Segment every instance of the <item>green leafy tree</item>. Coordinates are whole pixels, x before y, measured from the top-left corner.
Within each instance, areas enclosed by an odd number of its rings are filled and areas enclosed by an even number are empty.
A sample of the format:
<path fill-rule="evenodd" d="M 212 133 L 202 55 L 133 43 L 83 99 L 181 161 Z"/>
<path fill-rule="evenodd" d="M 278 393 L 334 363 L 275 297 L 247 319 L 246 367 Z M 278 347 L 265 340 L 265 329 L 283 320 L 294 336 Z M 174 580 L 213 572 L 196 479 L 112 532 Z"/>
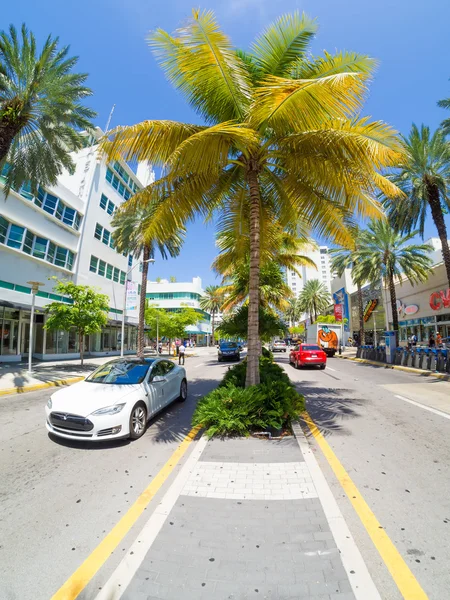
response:
<path fill-rule="evenodd" d="M 364 312 L 362 287 L 366 281 L 364 272 L 355 270 L 357 258 L 357 254 L 360 243 L 360 230 L 356 227 L 352 227 L 353 235 L 352 243 L 346 247 L 342 246 L 338 248 L 329 250 L 332 256 L 331 269 L 341 278 L 346 269 L 351 269 L 352 279 L 357 288 L 358 313 L 359 321 L 359 341 L 360 345 L 365 345 Z"/>
<path fill-rule="evenodd" d="M 245 339 L 247 334 L 247 328 L 249 309 L 248 303 L 240 307 L 234 312 L 225 317 L 216 330 L 220 337 L 227 338 L 236 338 Z M 284 333 L 286 326 L 284 322 L 275 312 L 268 308 L 259 306 L 259 338 L 264 342 L 268 342 L 273 338 Z"/>
<path fill-rule="evenodd" d="M 82 104 L 83 100 L 93 93 L 86 85 L 87 74 L 72 72 L 79 58 L 69 56 L 69 46 L 58 48 L 59 40 L 49 36 L 39 53 L 34 35 L 23 24 L 20 36 L 11 24 L 9 32 L 1 31 L 0 36 L 0 168 L 7 160 L 9 165 L 6 178 L 6 188 L 19 188 L 25 182 L 31 181 L 32 188 L 36 189 L 38 184 L 56 184 L 57 178 L 64 168 L 73 171 L 75 166 L 69 153 L 82 147 L 84 139 L 79 130 L 94 128 L 90 120 L 97 114 Z"/>
<path fill-rule="evenodd" d="M 414 231 L 407 235 L 403 235 L 395 231 L 385 219 L 370 222 L 366 230 L 361 232 L 360 244 L 355 261 L 355 278 L 365 277 L 371 284 L 380 281 L 389 288 L 393 325 L 393 330 L 398 332 L 398 315 L 396 303 L 396 292 L 395 287 L 396 279 L 401 285 L 402 277 L 406 277 L 412 284 L 425 281 L 428 277 L 432 263 L 429 254 L 433 250 L 432 246 L 425 244 L 415 244 L 410 242 L 418 232 Z"/>
<path fill-rule="evenodd" d="M 169 280 L 171 284 L 172 283 L 176 283 L 177 280 L 175 276 L 170 276 Z"/>
<path fill-rule="evenodd" d="M 288 330 L 291 335 L 300 336 L 304 336 L 305 332 L 305 328 L 304 325 L 298 325 L 300 326 L 295 326 L 289 327 L 289 329 Z"/>
<path fill-rule="evenodd" d="M 58 281 L 54 288 L 55 292 L 72 300 L 72 304 L 61 302 L 54 302 L 46 305 L 45 309 L 48 316 L 44 327 L 49 330 L 59 330 L 68 331 L 75 328 L 78 334 L 81 364 L 84 362 L 84 339 L 86 335 L 92 334 L 100 331 L 108 323 L 109 299 L 107 295 L 96 292 L 93 287 L 82 285 L 77 285 L 70 281 Z"/>
<path fill-rule="evenodd" d="M 306 282 L 298 298 L 299 305 L 303 313 L 307 312 L 310 316 L 311 324 L 317 321 L 317 315 L 326 309 L 330 305 L 331 301 L 330 293 L 328 291 L 325 285 L 318 279 L 313 279 Z"/>
<path fill-rule="evenodd" d="M 291 323 L 295 324 L 301 320 L 304 312 L 301 308 L 300 302 L 299 302 L 298 298 L 292 298 L 288 300 L 288 305 L 284 313 L 285 318 Z"/>
<path fill-rule="evenodd" d="M 201 317 L 194 309 L 187 307 L 181 309 L 177 312 L 168 312 L 153 305 L 148 305 L 145 311 L 145 321 L 149 327 L 152 333 L 156 334 L 157 328 L 160 337 L 167 337 L 169 340 L 179 338 L 183 339 L 186 335 L 186 328 L 197 323 Z"/>
<path fill-rule="evenodd" d="M 220 290 L 221 290 L 220 286 L 216 285 L 210 285 L 205 289 L 205 293 L 200 299 L 199 305 L 201 309 L 207 312 L 211 315 L 211 326 L 212 330 L 211 337 L 211 345 L 215 344 L 214 343 L 215 337 L 215 316 L 220 310 L 224 300 L 223 295 Z"/>
<path fill-rule="evenodd" d="M 175 257 L 179 255 L 184 238 L 184 230 L 180 230 L 167 238 L 163 243 L 156 243 L 148 237 L 146 233 L 148 221 L 152 218 L 153 211 L 151 207 L 132 207 L 129 203 L 125 203 L 115 213 L 111 223 L 114 228 L 113 237 L 116 248 L 120 252 L 131 253 L 137 259 L 142 259 L 141 291 L 139 307 L 137 354 L 140 358 L 144 356 L 144 325 L 148 271 L 148 261 L 154 257 L 157 248 L 162 258 Z"/>
<path fill-rule="evenodd" d="M 441 126 L 444 133 L 446 135 L 450 134 L 450 118 L 446 118 L 442 123 Z M 442 108 L 450 110 L 450 96 L 449 98 L 443 99 L 438 102 L 438 106 Z"/>
<path fill-rule="evenodd" d="M 429 128 L 423 125 L 419 128 L 414 124 L 409 135 L 403 138 L 407 154 L 407 159 L 401 163 L 391 177 L 392 181 L 404 192 L 405 196 L 395 201 L 389 199 L 385 201 L 388 217 L 392 225 L 402 233 L 407 233 L 417 228 L 423 238 L 427 212 L 429 208 L 441 242 L 443 259 L 446 269 L 447 279 L 450 286 L 450 251 L 448 241 L 448 234 L 444 216 L 450 210 L 450 145 L 442 130 L 438 130 L 432 135 Z"/>
<path fill-rule="evenodd" d="M 346 324 L 348 321 L 347 317 L 341 320 L 337 320 L 335 316 L 331 315 L 327 314 L 329 315 L 318 315 L 317 318 L 317 322 L 322 323 L 332 324 L 341 323 Z"/>
<path fill-rule="evenodd" d="M 262 224 L 278 220 L 284 224 L 306 223 L 320 235 L 327 235 L 340 244 L 347 239 L 343 218 L 355 211 L 363 217 L 379 215 L 379 207 L 374 196 L 379 188 L 387 195 L 397 195 L 398 189 L 380 174 L 381 169 L 398 163 L 402 149 L 394 132 L 382 122 L 372 122 L 360 116 L 375 61 L 365 56 L 348 52 L 312 57 L 308 49 L 317 29 L 316 22 L 297 13 L 280 17 L 257 38 L 249 52 L 236 50 L 220 28 L 212 11 L 193 10 L 191 18 L 173 35 L 159 29 L 150 35 L 149 42 L 169 80 L 186 98 L 191 107 L 205 120 L 205 125 L 149 120 L 133 126 L 116 128 L 102 146 L 110 159 L 147 160 L 164 168 L 164 176 L 130 199 L 135 205 L 156 203 L 157 209 L 148 229 L 149 236 L 162 241 L 198 214 L 207 218 L 227 213 L 232 203 L 240 204 L 243 215 L 248 215 L 249 249 L 248 386 L 258 383 L 261 346 L 258 336 Z"/>

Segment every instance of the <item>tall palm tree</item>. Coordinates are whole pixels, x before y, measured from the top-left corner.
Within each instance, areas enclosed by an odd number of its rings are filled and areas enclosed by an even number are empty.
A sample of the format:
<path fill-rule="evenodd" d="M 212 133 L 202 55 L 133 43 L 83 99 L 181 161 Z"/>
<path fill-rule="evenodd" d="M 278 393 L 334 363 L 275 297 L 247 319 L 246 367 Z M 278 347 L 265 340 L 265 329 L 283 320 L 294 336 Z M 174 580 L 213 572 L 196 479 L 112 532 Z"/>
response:
<path fill-rule="evenodd" d="M 153 209 L 145 208 L 137 210 L 127 202 L 120 207 L 115 213 L 111 223 L 114 228 L 113 237 L 116 248 L 119 252 L 125 252 L 132 255 L 137 259 L 142 259 L 142 266 L 141 289 L 139 308 L 138 335 L 137 344 L 137 356 L 144 357 L 144 333 L 147 283 L 148 271 L 148 261 L 154 257 L 157 248 L 162 258 L 175 257 L 179 255 L 184 239 L 184 229 L 170 236 L 164 243 L 156 243 L 147 237 L 146 231 L 148 222 L 152 217 Z"/>
<path fill-rule="evenodd" d="M 201 309 L 206 311 L 210 313 L 212 318 L 211 321 L 212 332 L 211 339 L 211 345 L 215 345 L 215 316 L 220 310 L 223 303 L 223 295 L 220 290 L 221 290 L 221 286 L 215 285 L 211 285 L 206 287 L 205 291 L 205 295 L 200 298 L 199 304 Z"/>
<path fill-rule="evenodd" d="M 436 227 L 442 246 L 442 253 L 448 281 L 450 286 L 450 251 L 448 241 L 448 234 L 444 216 L 450 208 L 450 146 L 442 130 L 436 130 L 432 136 L 429 127 L 422 125 L 420 129 L 413 124 L 409 137 L 402 137 L 407 153 L 407 160 L 401 163 L 391 177 L 392 181 L 404 192 L 405 196 L 401 199 L 394 201 L 387 199 L 385 203 L 388 215 L 393 225 L 402 233 L 408 233 L 412 230 L 417 228 L 423 237 L 427 212 L 430 208 L 432 218 Z"/>
<path fill-rule="evenodd" d="M 446 135 L 450 134 L 450 118 L 446 118 L 441 124 L 442 129 L 444 133 Z M 450 96 L 449 98 L 443 99 L 439 101 L 438 102 L 438 106 L 445 109 L 450 109 Z"/>
<path fill-rule="evenodd" d="M 80 129 L 93 129 L 91 120 L 97 114 L 82 104 L 83 100 L 93 92 L 85 85 L 87 74 L 72 72 L 79 58 L 68 56 L 69 46 L 58 48 L 59 40 L 49 36 L 39 53 L 34 35 L 23 24 L 20 37 L 12 24 L 7 32 L 0 32 L 0 167 L 7 161 L 9 166 L 6 178 L 6 189 L 13 187 L 17 189 L 26 181 L 31 181 L 32 187 L 36 188 L 38 184 L 55 184 L 57 177 L 65 167 L 71 172 L 75 166 L 69 153 L 82 147 L 85 138 L 80 135 Z"/>
<path fill-rule="evenodd" d="M 383 285 L 389 287 L 393 326 L 393 330 L 398 332 L 398 319 L 397 302 L 395 286 L 396 281 L 401 283 L 402 277 L 406 277 L 412 284 L 425 281 L 428 277 L 432 261 L 429 256 L 433 248 L 427 244 L 414 244 L 410 242 L 418 232 L 416 231 L 403 235 L 395 231 L 386 219 L 369 222 L 367 229 L 361 232 L 360 241 L 356 255 L 354 271 L 356 280 L 363 278 L 371 282 L 377 282 L 381 280 Z"/>
<path fill-rule="evenodd" d="M 359 272 L 355 269 L 357 262 L 358 251 L 360 244 L 360 238 L 361 232 L 358 227 L 353 227 L 353 243 L 346 247 L 342 246 L 329 251 L 332 256 L 331 267 L 332 272 L 336 272 L 341 278 L 347 268 L 351 269 L 353 283 L 357 286 L 358 311 L 359 321 L 359 341 L 360 345 L 365 345 L 364 313 L 362 287 L 366 280 L 363 273 Z"/>
<path fill-rule="evenodd" d="M 247 386 L 259 383 L 259 354 L 258 324 L 260 287 L 261 216 L 267 215 L 262 221 L 306 222 L 320 235 L 327 235 L 341 243 L 347 239 L 343 218 L 355 211 L 362 216 L 376 216 L 380 211 L 375 196 L 378 189 L 390 196 L 399 193 L 397 188 L 380 174 L 380 169 L 397 164 L 402 149 L 393 130 L 381 122 L 371 122 L 359 116 L 375 62 L 366 56 L 345 52 L 311 58 L 307 48 L 316 31 L 316 22 L 296 13 L 280 17 L 257 38 L 249 52 L 237 51 L 218 25 L 212 12 L 193 10 L 191 18 L 173 35 L 159 29 L 150 35 L 149 41 L 169 80 L 204 120 L 205 126 L 169 121 L 146 121 L 133 126 L 116 128 L 102 146 L 110 159 L 147 160 L 164 167 L 164 177 L 137 194 L 132 201 L 135 205 L 156 202 L 157 210 L 149 226 L 149 236 L 162 240 L 193 217 L 226 214 L 231 203 L 242 203 L 243 214 L 248 213 L 250 253 Z M 166 200 L 161 201 L 161 189 Z"/>
<path fill-rule="evenodd" d="M 288 306 L 284 313 L 285 318 L 289 321 L 291 325 L 295 325 L 295 323 L 301 320 L 303 313 L 301 308 L 300 303 L 298 298 L 291 298 L 288 302 Z"/>
<path fill-rule="evenodd" d="M 298 298 L 300 308 L 302 312 L 306 312 L 310 315 L 311 325 L 317 320 L 317 316 L 327 308 L 331 302 L 331 297 L 325 285 L 319 279 L 312 279 L 306 282 Z"/>

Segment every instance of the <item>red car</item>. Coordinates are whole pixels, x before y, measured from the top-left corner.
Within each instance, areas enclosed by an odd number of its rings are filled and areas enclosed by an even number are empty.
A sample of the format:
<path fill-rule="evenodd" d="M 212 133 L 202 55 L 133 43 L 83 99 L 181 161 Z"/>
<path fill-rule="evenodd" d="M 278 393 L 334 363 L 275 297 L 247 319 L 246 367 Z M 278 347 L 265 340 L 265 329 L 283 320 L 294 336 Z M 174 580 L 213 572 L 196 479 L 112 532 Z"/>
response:
<path fill-rule="evenodd" d="M 308 365 L 316 365 L 320 367 L 320 369 L 325 369 L 327 358 L 326 354 L 317 344 L 311 344 L 303 343 L 294 347 L 294 349 L 290 352 L 289 361 L 291 365 L 292 363 L 296 369 Z"/>

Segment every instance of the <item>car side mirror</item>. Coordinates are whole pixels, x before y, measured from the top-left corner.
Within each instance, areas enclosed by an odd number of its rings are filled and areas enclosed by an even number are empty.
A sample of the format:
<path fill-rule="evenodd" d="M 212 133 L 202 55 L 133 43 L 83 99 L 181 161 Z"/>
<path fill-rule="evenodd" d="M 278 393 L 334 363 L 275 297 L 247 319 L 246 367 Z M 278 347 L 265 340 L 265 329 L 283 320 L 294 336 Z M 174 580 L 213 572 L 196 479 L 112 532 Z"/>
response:
<path fill-rule="evenodd" d="M 166 378 L 160 375 L 155 375 L 151 381 L 151 383 L 155 383 L 164 382 L 166 381 Z"/>

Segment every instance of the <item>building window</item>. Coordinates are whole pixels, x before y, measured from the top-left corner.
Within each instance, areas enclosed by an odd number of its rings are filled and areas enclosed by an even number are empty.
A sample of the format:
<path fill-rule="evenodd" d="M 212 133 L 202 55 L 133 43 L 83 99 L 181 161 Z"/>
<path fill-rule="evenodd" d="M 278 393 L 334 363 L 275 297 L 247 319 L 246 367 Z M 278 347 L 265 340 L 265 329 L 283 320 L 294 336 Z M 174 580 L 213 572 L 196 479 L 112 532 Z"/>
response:
<path fill-rule="evenodd" d="M 101 276 L 105 276 L 106 269 L 106 265 L 105 261 L 101 260 L 99 262 L 98 270 L 98 274 Z"/>
<path fill-rule="evenodd" d="M 106 278 L 112 280 L 113 274 L 113 266 L 109 264 L 107 264 L 106 274 Z"/>
<path fill-rule="evenodd" d="M 19 226 L 14 224 L 10 224 L 7 241 L 7 246 L 14 248 L 21 249 L 23 237 L 24 236 L 25 228 Z"/>
<path fill-rule="evenodd" d="M 106 179 L 119 194 L 126 200 L 127 200 L 135 193 L 140 189 L 132 180 L 118 162 L 115 162 L 113 167 L 116 172 L 120 177 L 120 178 L 114 173 L 112 169 L 108 167 L 106 174 Z"/>
<path fill-rule="evenodd" d="M 102 241 L 105 245 L 109 245 L 110 241 L 111 235 L 109 231 L 105 229 L 103 229 Z"/>
<path fill-rule="evenodd" d="M 90 269 L 88 269 L 92 272 L 97 273 L 98 261 L 100 260 L 94 256 L 91 256 L 90 263 Z"/>
<path fill-rule="evenodd" d="M 99 240 L 101 240 L 103 231 L 103 227 L 101 225 L 97 223 L 95 228 L 94 237 Z"/>
<path fill-rule="evenodd" d="M 100 200 L 100 206 L 103 210 L 107 210 L 106 209 L 108 202 L 108 198 L 103 194 L 102 193 Z"/>
<path fill-rule="evenodd" d="M 141 284 L 138 284 L 138 295 L 142 294 L 141 293 Z"/>
<path fill-rule="evenodd" d="M 45 259 L 47 252 L 48 240 L 44 238 L 36 236 L 34 240 L 33 252 L 33 256 L 37 257 L 38 258 Z M 27 234 L 29 233 L 28 231 Z"/>
<path fill-rule="evenodd" d="M 123 285 L 125 284 L 126 277 L 126 273 L 118 268 L 103 261 L 92 255 L 91 254 L 90 265 L 90 271 L 98 274 L 98 275 L 114 281 Z"/>
<path fill-rule="evenodd" d="M 100 207 L 104 210 L 110 215 L 113 215 L 116 209 L 116 208 L 115 204 L 111 201 L 103 194 L 102 193 L 100 200 Z"/>
<path fill-rule="evenodd" d="M 132 265 L 133 260 L 133 256 L 130 254 L 128 257 L 128 267 L 131 267 Z"/>
<path fill-rule="evenodd" d="M 113 281 L 115 282 L 119 282 L 120 272 L 120 270 L 116 267 L 114 267 L 113 276 Z"/>

